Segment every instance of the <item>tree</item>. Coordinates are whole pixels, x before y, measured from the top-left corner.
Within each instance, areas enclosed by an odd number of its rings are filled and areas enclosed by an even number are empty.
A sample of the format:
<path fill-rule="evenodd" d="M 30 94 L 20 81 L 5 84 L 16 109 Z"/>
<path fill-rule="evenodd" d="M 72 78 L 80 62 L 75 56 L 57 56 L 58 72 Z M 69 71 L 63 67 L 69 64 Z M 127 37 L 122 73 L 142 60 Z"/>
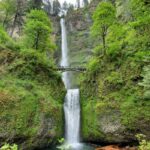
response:
<path fill-rule="evenodd" d="M 106 53 L 106 37 L 109 29 L 113 24 L 115 21 L 115 9 L 113 5 L 109 2 L 101 2 L 96 9 L 96 10 L 93 15 L 93 20 L 94 22 L 92 28 L 92 34 L 97 37 L 100 37 L 102 41 L 103 51 L 104 56 Z"/>
<path fill-rule="evenodd" d="M 13 24 L 12 22 L 12 26 L 11 37 L 13 34 L 14 30 L 16 26 L 17 25 L 21 31 L 20 27 L 21 28 L 24 22 L 23 16 L 24 17 L 27 10 L 27 2 L 24 0 L 16 0 L 16 7 L 14 15 Z"/>
<path fill-rule="evenodd" d="M 116 60 L 117 57 L 122 59 L 123 55 L 124 57 L 123 53 L 125 50 L 125 52 L 127 51 L 126 47 L 128 47 L 128 40 L 125 38 L 128 38 L 128 34 L 130 34 L 132 30 L 127 26 L 117 23 L 115 24 L 114 25 L 110 27 L 110 30 L 107 37 L 106 36 L 107 50 L 107 54 Z"/>
<path fill-rule="evenodd" d="M 143 32 L 150 34 L 147 32 L 150 32 L 150 14 L 149 16 L 150 8 L 150 2 L 145 0 L 132 0 L 131 2 L 132 6 L 131 4 L 132 8 L 132 14 L 134 18 L 134 27 L 141 33 L 139 34 L 143 34 Z"/>
<path fill-rule="evenodd" d="M 68 3 L 65 1 L 63 4 L 62 8 L 64 9 L 62 10 L 68 10 Z"/>
<path fill-rule="evenodd" d="M 50 5 L 52 5 L 50 1 L 49 0 L 45 0 L 44 3 L 44 9 L 47 13 L 49 16 L 52 12 L 52 6 Z"/>
<path fill-rule="evenodd" d="M 31 48 L 38 50 L 50 50 L 51 46 L 49 43 L 52 42 L 48 39 L 50 39 L 51 27 L 51 23 L 48 17 L 44 11 L 40 10 L 32 10 L 27 16 L 27 20 L 25 26 L 25 30 L 24 30 L 26 37 L 25 39 L 26 47 Z"/>
<path fill-rule="evenodd" d="M 136 43 L 134 44 L 134 48 L 137 52 L 139 56 L 139 53 L 142 57 L 142 60 L 145 56 L 150 57 L 150 41 L 149 43 L 150 35 L 150 14 L 149 16 L 150 8 L 150 2 L 146 0 L 131 0 L 131 6 L 132 14 L 134 19 L 133 20 L 130 24 L 134 29 L 136 32 L 136 36 L 134 37 L 136 41 Z"/>
<path fill-rule="evenodd" d="M 61 8 L 59 1 L 58 0 L 54 0 L 53 3 L 53 13 L 54 15 L 58 15 L 58 14 L 60 11 L 60 6 Z"/>
<path fill-rule="evenodd" d="M 68 9 L 68 13 L 73 11 L 74 9 L 74 5 L 73 4 L 69 4 Z"/>
<path fill-rule="evenodd" d="M 83 0 L 85 6 L 88 5 L 88 0 Z"/>
<path fill-rule="evenodd" d="M 0 16 L 1 19 L 0 20 L 3 26 L 3 27 L 7 27 L 9 22 L 11 21 L 15 12 L 16 8 L 16 0 L 1 0 L 0 3 L 0 12 L 1 18 Z"/>
<path fill-rule="evenodd" d="M 77 5 L 77 8 L 80 8 L 80 0 L 78 0 L 76 1 Z"/>
<path fill-rule="evenodd" d="M 28 4 L 29 2 L 29 10 L 32 9 L 41 9 L 43 4 L 43 1 L 41 0 L 29 0 Z"/>
<path fill-rule="evenodd" d="M 147 14 L 150 9 L 150 1 L 146 0 L 131 0 L 131 6 L 134 18 L 137 18 L 144 15 L 146 13 Z"/>

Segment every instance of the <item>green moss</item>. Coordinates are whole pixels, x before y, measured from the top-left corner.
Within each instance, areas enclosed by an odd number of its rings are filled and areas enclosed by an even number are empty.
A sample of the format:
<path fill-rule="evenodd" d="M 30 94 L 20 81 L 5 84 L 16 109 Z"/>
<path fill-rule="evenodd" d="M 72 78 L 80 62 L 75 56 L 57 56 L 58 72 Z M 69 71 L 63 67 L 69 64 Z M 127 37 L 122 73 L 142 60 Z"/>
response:
<path fill-rule="evenodd" d="M 82 103 L 82 134 L 84 139 L 89 141 L 93 141 L 98 139 L 102 139 L 104 136 L 99 127 L 99 121 L 98 117 L 99 117 L 97 114 L 97 102 L 93 101 L 95 100 L 90 100 L 87 104 L 86 102 Z"/>
<path fill-rule="evenodd" d="M 35 139 L 41 134 L 43 134 L 39 136 L 44 136 L 46 133 L 46 136 L 51 137 L 50 144 L 57 141 L 56 138 L 62 137 L 63 133 L 63 110 L 62 106 L 65 93 L 64 85 L 61 80 L 61 76 L 51 69 L 55 66 L 50 63 L 45 55 L 40 53 L 35 53 L 34 50 L 26 53 L 22 51 L 21 53 L 15 52 L 10 51 L 12 50 L 2 50 L 1 53 L 3 57 L 0 57 L 0 67 L 2 68 L 2 72 L 0 76 L 1 80 L 0 81 L 0 118 L 1 122 L 0 127 L 0 133 L 6 135 L 2 142 L 3 142 L 9 139 L 19 137 L 21 138 L 25 138 L 26 142 L 30 145 L 29 147 L 33 146 L 33 143 L 35 143 Z M 39 133 L 43 131 L 44 133 Z M 8 136 L 12 136 L 11 138 Z"/>
<path fill-rule="evenodd" d="M 124 126 L 127 130 L 131 130 L 136 132 L 136 130 L 141 130 L 142 127 L 147 125 L 150 117 L 148 107 L 149 109 L 149 102 L 143 99 L 143 87 L 139 86 L 139 82 L 141 82 L 141 78 L 142 66 L 143 64 L 136 61 L 133 58 L 129 57 L 124 61 L 122 61 L 120 65 L 116 64 L 116 60 L 111 62 L 104 60 L 103 69 L 99 62 L 99 67 L 102 69 L 96 73 L 98 74 L 93 74 L 88 71 L 82 79 L 81 88 L 81 92 L 82 100 L 81 98 L 82 108 L 82 133 L 85 140 L 89 140 L 100 141 L 98 140 L 114 141 L 115 135 L 109 134 L 104 134 L 101 127 L 101 123 L 103 116 L 107 116 L 107 115 L 111 116 L 112 122 L 119 119 L 122 126 Z M 117 119 L 114 114 L 115 112 L 118 113 Z"/>
<path fill-rule="evenodd" d="M 56 128 L 58 127 L 59 130 L 59 126 L 57 126 L 57 121 L 60 125 L 60 123 L 59 119 L 63 117 L 61 116 L 62 112 L 62 100 L 64 95 L 63 93 L 59 93 L 59 97 L 57 94 L 57 98 L 53 97 L 56 93 L 56 90 L 54 93 L 53 87 L 50 85 L 45 84 L 41 84 L 35 81 L 29 80 L 25 80 L 17 79 L 16 77 L 8 76 L 8 77 L 4 76 L 0 83 L 0 87 L 1 95 L 5 95 L 5 93 L 9 93 L 9 94 L 13 99 L 13 100 L 10 104 L 10 100 L 9 95 L 7 101 L 3 102 L 5 98 L 1 96 L 1 101 L 3 103 L 3 107 L 1 107 L 1 117 L 2 119 L 1 124 L 1 128 L 0 128 L 3 132 L 8 131 L 13 132 L 11 131 L 16 130 L 18 134 L 24 134 L 29 136 L 31 134 L 36 134 L 40 126 L 40 116 L 43 112 L 45 116 L 47 118 L 53 118 L 56 122 Z M 7 122 L 5 126 L 6 127 L 4 127 L 2 122 L 6 123 L 4 122 L 6 121 Z M 56 119 L 59 118 L 58 120 Z"/>

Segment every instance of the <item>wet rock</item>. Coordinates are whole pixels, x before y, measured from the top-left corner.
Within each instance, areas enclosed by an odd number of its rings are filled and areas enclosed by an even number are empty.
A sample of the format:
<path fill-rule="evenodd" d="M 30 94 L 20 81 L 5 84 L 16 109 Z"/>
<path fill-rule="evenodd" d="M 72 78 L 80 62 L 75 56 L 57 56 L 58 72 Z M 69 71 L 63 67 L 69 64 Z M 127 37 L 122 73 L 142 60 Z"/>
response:
<path fill-rule="evenodd" d="M 99 148 L 96 148 L 96 150 L 119 150 L 121 149 L 117 146 L 111 145 L 112 146 L 107 146 Z"/>
<path fill-rule="evenodd" d="M 99 147 L 101 148 L 96 148 L 96 150 L 137 150 L 137 148 L 135 147 L 126 147 L 122 148 L 118 146 L 114 145 L 109 145 L 111 146 Z"/>

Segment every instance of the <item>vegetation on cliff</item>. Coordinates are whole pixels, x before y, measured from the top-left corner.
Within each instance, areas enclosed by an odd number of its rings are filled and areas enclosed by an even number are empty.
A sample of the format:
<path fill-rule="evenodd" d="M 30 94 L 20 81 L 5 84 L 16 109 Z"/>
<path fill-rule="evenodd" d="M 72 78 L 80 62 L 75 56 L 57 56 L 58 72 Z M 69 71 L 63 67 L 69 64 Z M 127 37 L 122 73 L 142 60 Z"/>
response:
<path fill-rule="evenodd" d="M 149 15 L 150 7 L 150 3 L 143 0 L 134 0 L 126 2 L 127 10 L 120 13 L 120 7 L 124 7 L 124 3 L 118 0 L 112 3 L 111 1 L 107 2 L 100 2 L 93 14 L 93 25 L 91 29 L 91 32 L 98 41 L 93 51 L 93 55 L 87 67 L 88 69 L 85 76 L 82 77 L 81 87 L 82 105 L 82 121 L 83 119 L 82 129 L 83 139 L 90 141 L 100 141 L 118 142 L 122 141 L 129 142 L 136 140 L 135 135 L 138 133 L 143 133 L 149 138 L 150 113 L 149 108 L 150 104 L 149 101 L 150 97 L 149 82 L 149 74 L 150 48 L 149 44 L 150 26 L 150 19 Z M 124 14 L 128 12 L 128 16 Z"/>
<path fill-rule="evenodd" d="M 12 143 L 21 144 L 23 149 L 30 149 L 34 147 L 46 146 L 57 142 L 57 138 L 62 137 L 63 133 L 63 112 L 62 105 L 65 92 L 64 86 L 62 82 L 60 74 L 54 71 L 55 63 L 54 64 L 53 54 L 55 50 L 55 45 L 52 40 L 50 34 L 52 30 L 51 27 L 51 23 L 46 13 L 42 10 L 32 10 L 26 14 L 25 24 L 22 28 L 21 35 L 18 39 L 14 40 L 7 34 L 6 30 L 8 25 L 5 21 L 5 26 L 3 27 L 3 22 L 0 27 L 0 95 L 0 145 L 2 145 L 6 142 Z M 4 0 L 0 2 L 0 3 L 4 3 L 6 1 Z M 9 5 L 7 1 L 6 4 Z"/>

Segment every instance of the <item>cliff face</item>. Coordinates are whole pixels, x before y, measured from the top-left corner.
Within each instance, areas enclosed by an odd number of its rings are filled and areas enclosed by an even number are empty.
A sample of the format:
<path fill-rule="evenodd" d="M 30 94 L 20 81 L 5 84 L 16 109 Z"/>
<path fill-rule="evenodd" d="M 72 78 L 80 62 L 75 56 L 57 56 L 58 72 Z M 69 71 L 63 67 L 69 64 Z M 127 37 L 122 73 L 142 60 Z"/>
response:
<path fill-rule="evenodd" d="M 142 64 L 135 62 L 130 58 L 129 58 L 117 66 L 115 62 L 107 60 L 99 63 L 101 63 L 100 73 L 91 79 L 87 77 L 85 81 L 80 84 L 81 91 L 82 125 L 81 129 L 82 133 L 83 141 L 99 143 L 101 142 L 108 143 L 128 143 L 136 141 L 135 135 L 139 133 L 145 134 L 149 140 L 150 131 L 149 129 L 150 123 L 148 115 L 148 106 L 142 106 L 135 103 L 131 103 L 131 99 L 135 96 L 136 97 L 142 97 L 143 90 L 138 84 L 142 71 Z M 92 14 L 100 0 L 93 0 L 91 4 L 86 8 L 73 11 L 68 13 L 66 20 L 67 27 L 68 33 L 68 42 L 70 53 L 71 58 L 70 62 L 72 66 L 85 66 L 91 57 L 92 55 L 92 51 L 98 44 L 99 39 L 93 39 L 90 35 L 90 28 L 92 24 Z M 119 22 L 125 23 L 132 18 L 128 1 L 114 0 L 112 1 L 115 6 L 117 10 L 117 18 L 121 21 Z M 87 73 L 83 76 L 88 76 L 88 71 Z M 127 95 L 132 92 L 132 96 Z M 78 81 L 79 79 L 75 80 Z"/>
<path fill-rule="evenodd" d="M 68 12 L 68 14 L 66 18 L 66 22 L 68 34 L 68 40 L 69 54 L 71 59 L 69 60 L 72 67 L 73 66 L 85 66 L 86 64 L 86 63 L 91 55 L 92 46 L 93 46 L 92 41 L 90 38 L 90 33 L 91 17 L 88 12 L 85 11 L 85 9 L 78 9 L 80 10 L 71 11 L 73 12 Z"/>
<path fill-rule="evenodd" d="M 30 150 L 30 149 L 46 147 L 46 146 L 55 144 L 57 141 L 57 139 L 63 136 L 63 123 L 64 125 L 63 116 L 63 108 L 62 108 L 65 92 L 63 84 L 59 75 L 51 70 L 48 62 L 44 63 L 45 62 L 40 60 L 44 56 L 39 54 L 39 58 L 34 52 L 31 54 L 26 50 L 25 54 L 0 47 L 0 103 L 0 146 L 6 142 L 11 143 L 15 143 L 19 145 L 21 149 Z"/>
<path fill-rule="evenodd" d="M 125 60 L 123 65 L 119 66 L 119 68 L 113 63 L 107 63 L 102 65 L 101 72 L 95 79 L 88 79 L 81 84 L 81 97 L 82 119 L 82 136 L 84 140 L 88 142 L 105 143 L 131 143 L 136 141 L 136 134 L 144 134 L 150 140 L 150 132 L 149 125 L 150 127 L 149 112 L 149 104 L 141 104 L 144 103 L 140 99 L 143 95 L 143 89 L 139 86 L 138 82 L 142 72 L 142 66 L 139 64 L 135 67 L 133 64 L 132 60 L 128 60 L 126 63 Z"/>

